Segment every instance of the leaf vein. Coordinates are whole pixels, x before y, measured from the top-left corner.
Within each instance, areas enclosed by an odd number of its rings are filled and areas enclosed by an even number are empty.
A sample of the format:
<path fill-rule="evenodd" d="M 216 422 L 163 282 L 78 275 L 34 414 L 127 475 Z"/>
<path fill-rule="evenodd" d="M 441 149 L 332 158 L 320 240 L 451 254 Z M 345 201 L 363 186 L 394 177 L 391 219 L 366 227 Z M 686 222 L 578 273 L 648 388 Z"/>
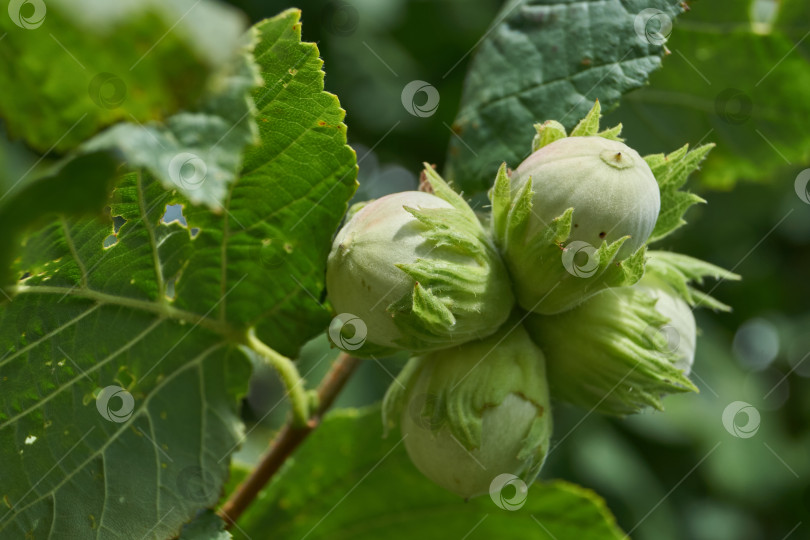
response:
<path fill-rule="evenodd" d="M 83 261 L 79 255 L 69 229 L 66 219 L 62 216 L 61 223 L 64 233 L 64 237 L 67 245 L 80 271 L 82 286 L 87 286 L 88 278 L 88 273 Z"/>
<path fill-rule="evenodd" d="M 165 303 L 165 287 L 163 275 L 159 257 L 154 226 L 149 219 L 146 209 L 146 204 L 143 189 L 143 183 L 142 172 L 138 172 L 137 182 L 138 206 L 142 221 L 147 231 L 152 252 L 152 257 L 154 266 L 158 292 L 157 302 Z"/>
<path fill-rule="evenodd" d="M 79 374 L 53 390 L 51 393 L 41 399 L 34 405 L 12 417 L 0 425 L 0 430 L 44 405 L 54 398 L 64 390 L 72 386 L 72 384 L 84 377 L 96 371 L 121 354 L 125 353 L 147 335 L 161 323 L 166 320 L 160 317 L 134 338 L 101 361 L 95 364 L 90 368 Z"/>
<path fill-rule="evenodd" d="M 34 348 L 43 342 L 48 340 L 59 333 L 82 320 L 85 317 L 90 314 L 101 306 L 101 304 L 96 304 L 90 308 L 74 318 L 61 325 L 54 330 L 42 336 L 41 338 L 18 350 L 14 353 L 0 360 L 0 367 L 2 367 L 14 359 Z"/>
<path fill-rule="evenodd" d="M 146 410 L 153 396 L 159 393 L 159 390 L 169 382 L 191 367 L 195 367 L 211 354 L 217 349 L 227 345 L 227 342 L 221 342 L 210 347 L 173 373 L 164 378 L 161 382 L 157 384 L 150 395 L 144 400 L 144 404 L 127 422 L 120 424 L 121 428 L 111 436 L 107 442 L 94 452 L 83 462 L 76 467 L 72 472 L 68 473 L 64 479 L 53 487 L 50 491 L 38 497 L 29 503 L 17 509 L 16 514 L 20 514 L 28 508 L 48 497 L 52 495 L 57 491 L 75 475 L 86 467 L 89 462 L 101 455 L 103 460 L 103 454 L 110 445 L 120 436 L 126 432 L 130 424 Z M 0 532 L 13 521 L 9 520 L 7 523 L 0 526 Z"/>

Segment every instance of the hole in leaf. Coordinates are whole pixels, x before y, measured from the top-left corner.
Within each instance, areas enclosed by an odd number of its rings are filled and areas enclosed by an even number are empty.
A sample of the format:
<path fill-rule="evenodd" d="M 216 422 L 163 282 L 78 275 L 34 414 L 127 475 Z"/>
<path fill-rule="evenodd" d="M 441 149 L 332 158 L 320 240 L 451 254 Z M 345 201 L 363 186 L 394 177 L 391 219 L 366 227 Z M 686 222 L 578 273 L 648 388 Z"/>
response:
<path fill-rule="evenodd" d="M 113 226 L 114 234 L 118 234 L 118 233 L 120 229 L 127 221 L 123 216 L 114 216 L 113 219 Z"/>
<path fill-rule="evenodd" d="M 166 205 L 166 210 L 163 217 L 161 219 L 164 224 L 169 224 L 177 220 L 182 226 L 186 227 L 188 224 L 183 214 L 183 204 L 176 204 L 174 205 Z"/>
<path fill-rule="evenodd" d="M 200 231 L 200 228 L 196 227 L 192 227 L 190 230 L 191 238 L 196 238 Z"/>
<path fill-rule="evenodd" d="M 118 242 L 118 238 L 116 234 L 111 234 L 104 239 L 103 244 L 103 248 L 107 249 L 113 246 Z"/>

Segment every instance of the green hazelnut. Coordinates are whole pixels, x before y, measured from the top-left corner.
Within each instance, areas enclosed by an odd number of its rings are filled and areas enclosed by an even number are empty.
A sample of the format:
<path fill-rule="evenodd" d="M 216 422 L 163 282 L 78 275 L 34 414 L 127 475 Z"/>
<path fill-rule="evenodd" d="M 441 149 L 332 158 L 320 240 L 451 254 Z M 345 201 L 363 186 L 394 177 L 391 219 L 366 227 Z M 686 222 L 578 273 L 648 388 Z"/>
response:
<path fill-rule="evenodd" d="M 352 353 L 365 355 L 394 350 L 428 351 L 455 345 L 491 334 L 507 319 L 514 303 L 507 272 L 493 243 L 472 209 L 429 167 L 424 174 L 434 193 L 415 191 L 392 194 L 371 202 L 357 210 L 336 236 L 327 264 L 326 282 L 329 300 L 338 313 L 353 315 L 363 321 L 366 331 L 365 342 Z"/>
<path fill-rule="evenodd" d="M 434 431 L 427 429 L 407 411 L 403 412 L 401 419 L 401 431 L 406 436 L 404 443 L 411 460 L 420 472 L 440 486 L 464 498 L 469 498 L 488 493 L 494 477 L 505 472 L 519 476 L 525 472 L 526 466 L 523 460 L 517 459 L 523 445 L 519 433 L 527 433 L 537 414 L 537 409 L 533 404 L 514 394 L 508 394 L 500 405 L 485 410 L 482 416 L 481 441 L 478 447 L 470 450 L 462 446 L 446 426 Z"/>
<path fill-rule="evenodd" d="M 562 138 L 558 128 L 552 136 L 534 142 L 538 148 L 510 176 L 502 166 L 490 195 L 493 205 L 492 230 L 511 275 L 518 301 L 524 309 L 543 314 L 554 314 L 570 309 L 605 288 L 632 285 L 643 275 L 645 244 L 655 226 L 660 208 L 659 186 L 648 164 L 637 152 L 620 141 L 599 136 L 574 136 Z M 548 127 L 544 125 L 538 128 L 539 137 Z"/>
<path fill-rule="evenodd" d="M 521 324 L 508 324 L 496 334 L 486 339 L 412 358 L 389 390 L 384 401 L 384 421 L 389 429 L 399 421 L 407 451 L 416 467 L 433 482 L 462 497 L 469 498 L 489 492 L 494 480 L 503 474 L 519 476 L 529 483 L 537 475 L 547 452 L 551 433 L 551 420 L 543 354 L 531 340 Z"/>
<path fill-rule="evenodd" d="M 651 296 L 656 299 L 655 310 L 668 319 L 667 323 L 658 330 L 665 336 L 667 349 L 672 355 L 671 360 L 674 366 L 686 375 L 690 373 L 694 360 L 696 345 L 697 328 L 692 308 L 679 296 L 673 288 L 661 280 L 646 275 L 635 287 L 646 292 Z"/>
<path fill-rule="evenodd" d="M 603 242 L 611 243 L 628 236 L 616 256 L 618 261 L 624 259 L 643 246 L 655 226 L 660 208 L 659 187 L 651 170 L 644 159 L 633 149 L 621 142 L 597 136 L 563 138 L 544 146 L 524 160 L 512 174 L 512 192 L 517 194 L 531 177 L 534 194 L 532 200 L 532 216 L 529 223 L 529 235 L 540 231 L 569 208 L 573 208 L 571 233 L 568 241 L 583 241 L 597 248 Z"/>
<path fill-rule="evenodd" d="M 526 327 L 531 336 L 546 354 L 549 383 L 554 398 L 607 414 L 622 415 L 637 412 L 647 406 L 662 409 L 661 399 L 664 395 L 698 390 L 688 379 L 684 366 L 691 362 L 694 351 L 694 327 L 689 325 L 684 313 L 672 311 L 666 299 L 659 309 L 658 304 L 668 293 L 658 288 L 651 292 L 649 285 L 613 288 L 599 293 L 575 308 L 553 316 L 530 315 L 526 320 Z"/>

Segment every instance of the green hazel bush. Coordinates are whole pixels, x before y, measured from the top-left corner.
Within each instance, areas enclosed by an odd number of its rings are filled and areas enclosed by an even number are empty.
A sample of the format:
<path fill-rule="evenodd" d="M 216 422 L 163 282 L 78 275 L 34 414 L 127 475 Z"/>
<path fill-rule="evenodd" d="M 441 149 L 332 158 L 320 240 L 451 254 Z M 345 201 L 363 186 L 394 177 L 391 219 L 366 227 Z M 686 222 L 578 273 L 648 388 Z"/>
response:
<path fill-rule="evenodd" d="M 661 247 L 691 206 L 705 201 L 683 188 L 714 144 L 645 156 L 673 139 L 702 140 L 711 126 L 721 145 L 700 175 L 705 187 L 730 187 L 733 179 L 774 177 L 783 162 L 805 162 L 806 128 L 792 110 L 810 103 L 784 92 L 810 87 L 795 20 L 808 20 L 807 2 L 784 0 L 765 22 L 739 10 L 676 0 L 581 2 L 507 1 L 469 11 L 463 3 L 400 2 L 403 9 L 370 9 L 370 2 L 309 2 L 266 19 L 268 4 L 237 7 L 221 0 L 103 3 L 98 0 L 11 0 L 0 20 L 0 292 L 0 538 L 264 538 L 355 539 L 468 538 L 623 538 L 661 526 L 655 519 L 620 531 L 641 510 L 632 499 L 623 500 L 615 519 L 597 493 L 562 479 L 534 482 L 552 451 L 552 408 L 566 402 L 601 414 L 624 415 L 669 404 L 667 394 L 695 392 L 696 308 L 730 309 L 701 291 L 704 278 L 737 279 L 736 274 Z M 724 248 L 721 259 L 769 240 L 799 242 L 801 223 L 786 215 L 772 228 L 757 191 L 724 204 L 752 203 L 744 230 L 701 240 Z M 756 406 L 735 400 L 721 414 L 730 437 L 753 436 L 760 425 Z M 441 174 L 426 164 L 418 188 L 390 188 L 416 184 L 403 166 L 420 155 L 443 156 Z M 599 95 L 627 127 L 601 128 Z M 725 380 L 743 373 L 730 361 L 706 371 Z M 741 74 L 728 54 L 741 50 L 756 61 Z M 558 433 L 562 463 L 577 461 L 577 450 Z M 734 36 L 703 31 L 727 19 L 734 22 Z M 682 525 L 695 534 L 713 520 L 693 516 Z M 592 483 L 595 467 L 559 471 Z M 649 95 L 691 95 L 711 108 Z M 726 213 L 712 210 L 705 228 L 716 232 Z M 764 535 L 783 537 L 776 520 L 764 520 Z M 772 328 L 774 340 L 795 337 L 792 326 Z M 692 400 L 691 406 L 713 411 L 723 400 Z M 794 190 L 804 204 L 807 176 L 800 172 Z M 787 396 L 783 384 L 764 397 L 769 405 Z M 735 339 L 735 355 L 750 338 L 747 323 Z M 772 447 L 790 463 L 790 446 L 776 438 Z M 760 476 L 729 475 L 739 485 L 755 485 Z M 705 441 L 705 426 L 692 434 L 696 453 Z M 666 60 L 669 29 L 679 54 Z M 410 189 L 349 207 L 349 201 Z M 694 84 L 698 71 L 712 76 L 712 85 Z M 325 350 L 324 332 L 343 353 Z M 669 24 L 690 8 L 689 24 Z M 792 493 L 784 482 L 771 485 L 773 493 Z M 748 426 L 735 425 L 737 412 L 748 415 Z M 378 405 L 380 380 L 389 389 Z"/>

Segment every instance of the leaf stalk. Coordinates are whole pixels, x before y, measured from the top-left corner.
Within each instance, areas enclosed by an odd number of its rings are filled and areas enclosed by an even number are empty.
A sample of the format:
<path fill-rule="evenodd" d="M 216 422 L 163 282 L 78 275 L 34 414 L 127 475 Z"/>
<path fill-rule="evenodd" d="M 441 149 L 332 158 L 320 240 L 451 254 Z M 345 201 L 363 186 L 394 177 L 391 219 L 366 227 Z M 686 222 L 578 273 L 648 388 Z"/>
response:
<path fill-rule="evenodd" d="M 247 335 L 247 346 L 257 354 L 276 370 L 284 385 L 291 404 L 293 416 L 293 425 L 297 427 L 306 425 L 310 416 L 310 397 L 305 387 L 303 379 L 293 361 L 268 346 L 257 337 L 252 328 Z"/>

